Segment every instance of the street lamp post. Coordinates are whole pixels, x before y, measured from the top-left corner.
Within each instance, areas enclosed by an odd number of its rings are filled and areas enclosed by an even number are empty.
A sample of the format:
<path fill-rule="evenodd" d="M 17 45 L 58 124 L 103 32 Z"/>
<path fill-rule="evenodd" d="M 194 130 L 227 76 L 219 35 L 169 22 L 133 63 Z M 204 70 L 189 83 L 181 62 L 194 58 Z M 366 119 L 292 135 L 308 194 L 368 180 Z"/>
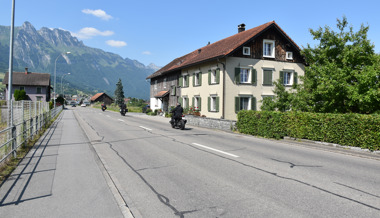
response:
<path fill-rule="evenodd" d="M 56 58 L 55 62 L 54 75 L 54 91 L 53 89 L 54 95 L 53 94 L 54 101 L 54 110 L 56 107 L 56 65 L 58 58 L 64 54 L 69 54 L 72 52 L 66 52 L 61 54 Z"/>
<path fill-rule="evenodd" d="M 72 73 L 68 73 L 61 76 L 61 92 L 63 95 L 63 90 L 62 81 L 63 77 L 67 75 L 70 75 Z"/>

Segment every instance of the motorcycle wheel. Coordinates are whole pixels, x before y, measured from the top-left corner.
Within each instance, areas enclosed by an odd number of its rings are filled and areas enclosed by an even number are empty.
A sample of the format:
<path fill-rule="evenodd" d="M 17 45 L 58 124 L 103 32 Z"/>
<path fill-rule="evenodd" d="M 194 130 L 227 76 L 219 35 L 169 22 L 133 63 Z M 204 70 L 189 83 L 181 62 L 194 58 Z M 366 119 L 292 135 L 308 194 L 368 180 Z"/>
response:
<path fill-rule="evenodd" d="M 183 120 L 180 120 L 178 126 L 179 124 L 179 128 L 182 130 L 184 130 L 185 126 L 185 124 Z"/>

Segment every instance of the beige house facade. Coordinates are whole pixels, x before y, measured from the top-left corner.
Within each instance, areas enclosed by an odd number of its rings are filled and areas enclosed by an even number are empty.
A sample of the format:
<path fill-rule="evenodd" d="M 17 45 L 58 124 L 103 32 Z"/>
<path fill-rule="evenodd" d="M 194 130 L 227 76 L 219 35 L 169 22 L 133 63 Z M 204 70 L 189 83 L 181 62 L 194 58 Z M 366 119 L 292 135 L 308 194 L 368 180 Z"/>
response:
<path fill-rule="evenodd" d="M 262 100 L 266 97 L 273 97 L 274 81 L 280 80 L 289 90 L 293 84 L 298 84 L 298 77 L 304 75 L 304 60 L 301 55 L 299 48 L 274 21 L 245 31 L 245 24 L 239 25 L 239 32 L 235 35 L 206 46 L 184 56 L 174 60 L 163 68 L 148 77 L 151 81 L 151 86 L 156 88 L 157 92 L 173 93 L 175 88 L 175 95 L 167 95 L 172 107 L 177 101 L 185 108 L 199 111 L 201 115 L 212 118 L 232 120 L 236 120 L 238 111 L 243 110 L 260 110 Z M 176 83 L 166 90 L 158 89 L 160 82 L 169 77 Z M 151 101 L 157 101 L 151 87 Z"/>

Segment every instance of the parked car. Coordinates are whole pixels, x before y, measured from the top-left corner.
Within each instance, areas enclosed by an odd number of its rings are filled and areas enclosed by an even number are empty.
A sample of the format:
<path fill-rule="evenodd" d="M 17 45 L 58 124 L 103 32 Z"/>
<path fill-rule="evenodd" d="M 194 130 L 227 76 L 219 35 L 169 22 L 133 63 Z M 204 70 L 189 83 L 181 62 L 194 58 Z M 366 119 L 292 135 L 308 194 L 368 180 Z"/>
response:
<path fill-rule="evenodd" d="M 82 102 L 81 107 L 86 107 L 86 105 L 87 104 L 83 103 Z"/>

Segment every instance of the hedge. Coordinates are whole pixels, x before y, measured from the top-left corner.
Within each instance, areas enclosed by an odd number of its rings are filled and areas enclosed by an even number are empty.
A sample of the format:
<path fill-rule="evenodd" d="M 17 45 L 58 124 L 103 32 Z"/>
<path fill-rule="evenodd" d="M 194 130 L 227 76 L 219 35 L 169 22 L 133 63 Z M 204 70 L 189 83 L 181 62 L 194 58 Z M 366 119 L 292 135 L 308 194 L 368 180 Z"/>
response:
<path fill-rule="evenodd" d="M 246 134 L 254 135 L 269 138 L 274 138 L 279 139 L 288 136 L 293 138 L 306 139 L 326 142 L 349 146 L 359 147 L 371 150 L 380 150 L 380 115 L 344 114 L 313 113 L 299 112 L 285 112 L 257 111 L 240 111 L 238 114 L 238 120 L 236 125 L 239 132 Z"/>

